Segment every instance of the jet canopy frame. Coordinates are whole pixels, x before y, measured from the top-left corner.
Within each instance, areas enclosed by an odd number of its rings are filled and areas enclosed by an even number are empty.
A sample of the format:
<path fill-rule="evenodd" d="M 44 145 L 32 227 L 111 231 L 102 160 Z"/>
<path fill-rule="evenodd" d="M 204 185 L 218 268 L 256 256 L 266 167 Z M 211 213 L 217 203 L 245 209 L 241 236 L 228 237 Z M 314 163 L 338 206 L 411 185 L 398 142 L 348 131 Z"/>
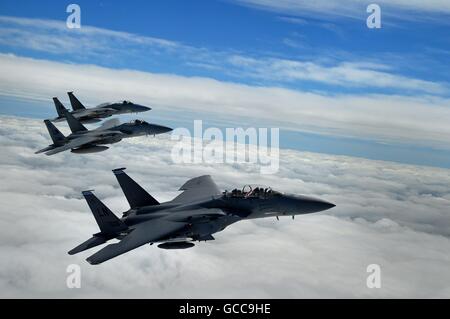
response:
<path fill-rule="evenodd" d="M 270 198 L 274 196 L 280 195 L 281 193 L 274 190 L 270 187 L 262 185 L 257 185 L 247 184 L 240 189 L 236 188 L 229 192 L 227 191 L 224 192 L 225 197 L 238 198 L 245 198 L 243 199 L 252 198 L 256 198 L 265 199 Z"/>
<path fill-rule="evenodd" d="M 133 120 L 132 120 L 129 122 L 128 123 L 132 125 L 137 125 L 146 124 L 147 122 L 143 120 L 137 119 Z"/>
<path fill-rule="evenodd" d="M 111 106 L 116 104 L 129 105 L 133 104 L 134 103 L 128 100 L 122 100 L 120 101 L 112 102 L 108 102 L 102 103 L 96 106 L 99 107 L 104 107 Z"/>

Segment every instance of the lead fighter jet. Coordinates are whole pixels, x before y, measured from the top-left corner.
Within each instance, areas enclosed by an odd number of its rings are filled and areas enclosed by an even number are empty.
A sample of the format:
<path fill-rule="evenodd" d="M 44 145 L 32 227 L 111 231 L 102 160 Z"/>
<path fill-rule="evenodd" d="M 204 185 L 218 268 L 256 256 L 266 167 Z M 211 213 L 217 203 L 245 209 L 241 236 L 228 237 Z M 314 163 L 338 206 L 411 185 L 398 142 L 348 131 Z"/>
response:
<path fill-rule="evenodd" d="M 85 124 L 98 122 L 102 119 L 114 115 L 143 112 L 151 110 L 151 108 L 130 102 L 125 100 L 125 101 L 110 103 L 104 103 L 92 108 L 86 108 L 76 97 L 72 92 L 68 92 L 70 101 L 73 111 L 68 111 L 58 98 L 54 97 L 53 99 L 58 116 L 50 121 L 57 122 L 65 120 L 65 113 L 68 112 L 71 114 L 81 122 Z"/>
<path fill-rule="evenodd" d="M 90 153 L 103 151 L 109 148 L 104 144 L 111 144 L 116 143 L 126 138 L 148 135 L 153 135 L 165 133 L 173 130 L 167 127 L 154 124 L 150 124 L 141 120 L 136 120 L 132 122 L 120 124 L 113 119 L 108 121 L 103 125 L 96 129 L 90 130 L 83 126 L 80 121 L 74 118 L 73 115 L 66 111 L 65 116 L 72 133 L 66 137 L 47 119 L 44 122 L 54 143 L 47 147 L 36 152 L 36 154 L 44 152 L 47 156 L 71 149 L 72 153 Z"/>
<path fill-rule="evenodd" d="M 221 192 L 209 175 L 197 177 L 187 181 L 180 189 L 182 193 L 169 202 L 160 203 L 148 193 L 124 172 L 125 168 L 120 168 L 113 171 L 130 206 L 120 219 L 90 191 L 82 192 L 101 231 L 67 253 L 72 255 L 105 243 L 109 240 L 116 238 L 120 242 L 108 245 L 86 259 L 91 264 L 99 264 L 143 245 L 159 243 L 158 247 L 165 249 L 182 249 L 194 246 L 193 241 L 203 241 L 214 240 L 213 234 L 220 231 L 234 223 L 242 220 L 277 216 L 307 214 L 326 210 L 336 205 L 326 201 L 311 197 L 284 194 L 268 188 L 247 186 L 240 190 L 236 189 L 230 192 Z"/>

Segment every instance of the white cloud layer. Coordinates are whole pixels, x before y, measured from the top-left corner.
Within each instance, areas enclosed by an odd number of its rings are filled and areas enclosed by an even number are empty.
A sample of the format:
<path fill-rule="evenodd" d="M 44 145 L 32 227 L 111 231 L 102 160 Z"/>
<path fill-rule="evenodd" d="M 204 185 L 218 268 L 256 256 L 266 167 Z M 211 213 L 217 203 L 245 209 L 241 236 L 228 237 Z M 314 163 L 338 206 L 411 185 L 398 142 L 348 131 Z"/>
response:
<path fill-rule="evenodd" d="M 390 67 L 384 64 L 345 62 L 335 65 L 328 66 L 322 65 L 316 63 L 282 59 L 256 59 L 236 55 L 229 58 L 229 62 L 235 66 L 239 66 L 242 75 L 257 78 L 282 82 L 307 81 L 350 87 L 361 87 L 380 88 L 421 92 L 432 94 L 444 94 L 449 91 L 445 84 L 410 78 L 385 72 Z"/>
<path fill-rule="evenodd" d="M 163 39 L 140 35 L 83 25 L 81 29 L 68 29 L 64 21 L 44 19 L 35 19 L 4 16 L 0 16 L 0 23 L 2 27 L 0 31 L 0 43 L 6 45 L 26 48 L 53 53 L 67 53 L 76 51 L 78 55 L 93 54 L 104 54 L 113 48 L 112 44 L 119 48 L 123 48 L 127 45 L 142 45 L 148 48 L 152 47 L 156 50 L 184 49 L 180 43 Z M 93 37 L 97 40 L 93 42 Z"/>
<path fill-rule="evenodd" d="M 418 96 L 387 95 L 377 94 L 340 94 L 332 95 L 272 87 L 259 87 L 213 80 L 208 78 L 182 76 L 105 68 L 91 65 L 62 63 L 0 54 L 0 94 L 14 97 L 35 99 L 48 102 L 48 107 L 53 109 L 50 97 L 63 95 L 68 90 L 79 92 L 78 96 L 90 106 L 110 100 L 129 99 L 146 105 L 155 106 L 157 110 L 184 113 L 190 112 L 199 119 L 220 120 L 233 126 L 248 124 L 259 127 L 278 127 L 289 130 L 376 140 L 384 142 L 397 142 L 443 149 L 448 149 L 450 137 L 450 99 L 428 95 Z"/>
<path fill-rule="evenodd" d="M 114 145 L 107 152 L 88 155 L 64 153 L 51 157 L 35 155 L 34 151 L 48 144 L 49 139 L 42 121 L 2 116 L 0 120 L 0 203 L 0 256 L 0 297 L 134 297 L 171 298 L 285 297 L 289 298 L 318 297 L 450 297 L 450 218 L 448 210 L 450 202 L 450 170 L 421 167 L 339 156 L 323 155 L 286 150 L 281 151 L 280 173 L 272 176 L 260 175 L 258 167 L 242 165 L 176 165 L 171 162 L 170 151 L 173 143 L 167 136 L 134 139 Z M 80 194 L 81 190 L 95 188 L 97 195 L 117 214 L 129 208 L 110 169 L 127 166 L 129 174 L 160 201 L 169 200 L 176 194 L 175 190 L 187 179 L 202 174 L 211 174 L 222 189 L 250 182 L 266 184 L 280 190 L 317 196 L 336 203 L 337 207 L 325 213 L 297 217 L 295 221 L 283 217 L 278 223 L 275 218 L 238 223 L 218 234 L 215 242 L 201 243 L 192 249 L 181 251 L 166 251 L 146 246 L 98 266 L 92 266 L 83 261 L 91 252 L 70 256 L 66 252 L 98 230 L 97 226 Z M 66 289 L 66 266 L 73 263 L 80 263 L 82 270 L 82 289 Z M 382 289 L 366 288 L 366 266 L 373 263 L 380 264 L 382 273 Z"/>
<path fill-rule="evenodd" d="M 376 63 L 367 63 L 347 61 L 342 61 L 325 65 L 320 62 L 303 60 L 273 58 L 266 56 L 256 57 L 248 57 L 244 53 L 213 51 L 206 48 L 195 47 L 168 40 L 83 25 L 81 29 L 68 29 L 63 21 L 0 16 L 0 44 L 10 48 L 19 48 L 61 55 L 68 55 L 75 61 L 98 61 L 97 63 L 108 61 L 135 60 L 142 60 L 149 64 L 159 61 L 161 56 L 175 61 L 182 67 L 189 66 L 197 69 L 218 71 L 236 79 L 255 79 L 268 81 L 281 84 L 288 82 L 295 83 L 311 82 L 339 87 L 352 88 L 367 88 L 397 90 L 407 91 L 407 93 L 422 93 L 444 95 L 448 92 L 448 84 L 412 78 L 395 74 L 396 70 L 383 62 Z"/>
<path fill-rule="evenodd" d="M 366 19 L 367 15 L 365 10 L 369 4 L 374 3 L 378 4 L 383 9 L 383 14 L 393 15 L 397 17 L 405 17 L 406 14 L 410 19 L 413 13 L 421 12 L 420 16 L 414 18 L 423 18 L 425 14 L 434 14 L 438 15 L 450 13 L 450 2 L 443 0 L 429 0 L 425 1 L 419 0 L 379 0 L 375 1 L 367 0 L 318 0 L 314 1 L 306 0 L 235 0 L 234 2 L 256 7 L 258 8 L 295 15 L 306 16 L 312 14 L 323 14 L 329 16 L 333 16 L 348 17 L 360 19 Z"/>

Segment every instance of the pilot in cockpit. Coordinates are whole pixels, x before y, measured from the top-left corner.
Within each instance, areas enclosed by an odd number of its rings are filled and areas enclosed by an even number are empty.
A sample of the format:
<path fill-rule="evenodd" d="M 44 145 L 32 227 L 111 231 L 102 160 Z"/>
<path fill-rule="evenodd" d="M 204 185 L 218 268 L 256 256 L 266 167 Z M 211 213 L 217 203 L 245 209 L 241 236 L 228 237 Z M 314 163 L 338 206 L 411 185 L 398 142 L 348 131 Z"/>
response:
<path fill-rule="evenodd" d="M 231 193 L 231 197 L 238 197 L 242 196 L 242 191 L 236 188 L 232 190 Z"/>
<path fill-rule="evenodd" d="M 224 195 L 228 197 L 239 198 L 267 198 L 272 195 L 277 193 L 269 187 L 266 188 L 262 187 L 256 187 L 253 189 L 249 186 L 245 186 L 243 190 L 235 188 L 230 192 L 226 191 L 225 190 Z"/>

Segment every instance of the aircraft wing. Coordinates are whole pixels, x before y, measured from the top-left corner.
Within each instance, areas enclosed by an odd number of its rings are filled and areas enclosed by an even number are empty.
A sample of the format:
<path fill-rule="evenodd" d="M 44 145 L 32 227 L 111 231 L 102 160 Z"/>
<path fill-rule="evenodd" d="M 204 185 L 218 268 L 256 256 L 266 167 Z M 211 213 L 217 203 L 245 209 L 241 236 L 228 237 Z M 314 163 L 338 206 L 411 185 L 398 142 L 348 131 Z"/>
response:
<path fill-rule="evenodd" d="M 127 235 L 118 243 L 108 245 L 86 259 L 91 264 L 99 264 L 110 259 L 118 256 L 145 244 L 155 242 L 165 238 L 169 237 L 177 231 L 185 227 L 186 223 L 181 223 L 163 220 L 151 220 L 135 226 L 137 227 Z"/>
<path fill-rule="evenodd" d="M 183 192 L 174 199 L 173 202 L 189 202 L 204 198 L 205 197 L 217 195 L 221 194 L 221 192 L 215 183 L 212 179 L 210 175 L 206 175 L 198 177 L 189 180 L 178 189 Z"/>
<path fill-rule="evenodd" d="M 98 137 L 94 136 L 84 136 L 77 138 L 62 146 L 58 147 L 46 152 L 45 154 L 47 155 L 51 155 L 67 150 L 74 148 L 80 147 L 86 144 L 88 144 L 98 140 Z"/>

